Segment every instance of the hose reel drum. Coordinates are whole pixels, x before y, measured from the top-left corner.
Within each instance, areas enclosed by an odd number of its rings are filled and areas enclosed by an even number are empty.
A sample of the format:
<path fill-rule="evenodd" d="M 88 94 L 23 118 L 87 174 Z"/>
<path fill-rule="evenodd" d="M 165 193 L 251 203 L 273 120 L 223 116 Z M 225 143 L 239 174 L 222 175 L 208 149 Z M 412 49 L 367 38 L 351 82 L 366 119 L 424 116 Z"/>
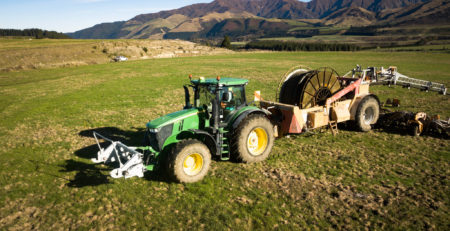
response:
<path fill-rule="evenodd" d="M 314 70 L 310 70 L 303 68 L 296 68 L 287 73 L 283 78 L 279 88 L 279 102 L 281 103 L 299 106 L 300 109 L 310 108 L 316 106 L 321 106 L 325 105 L 326 99 L 330 97 L 341 89 L 341 84 L 338 78 L 339 76 L 335 70 L 331 68 L 326 67 Z"/>

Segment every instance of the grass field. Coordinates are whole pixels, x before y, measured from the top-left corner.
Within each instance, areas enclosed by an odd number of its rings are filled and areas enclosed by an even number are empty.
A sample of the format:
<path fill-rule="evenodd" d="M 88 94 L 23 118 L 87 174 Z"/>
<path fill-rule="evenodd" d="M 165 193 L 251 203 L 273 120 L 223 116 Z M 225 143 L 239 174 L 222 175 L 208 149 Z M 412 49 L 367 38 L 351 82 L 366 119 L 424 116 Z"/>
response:
<path fill-rule="evenodd" d="M 92 164 L 89 159 L 96 154 L 95 142 L 91 135 L 92 129 L 130 145 L 141 145 L 146 122 L 168 113 L 182 108 L 184 94 L 181 85 L 188 83 L 188 74 L 207 77 L 224 76 L 249 78 L 248 98 L 254 90 L 261 90 L 264 99 L 274 100 L 279 79 L 290 67 L 301 64 L 314 68 L 325 66 L 334 67 L 341 75 L 358 64 L 364 66 L 397 66 L 401 73 L 417 78 L 441 82 L 450 85 L 450 54 L 421 52 L 366 52 L 248 53 L 227 55 L 165 59 L 154 59 L 73 67 L 9 72 L 0 72 L 0 230 L 64 230 L 69 229 L 150 230 L 157 229 L 230 230 L 270 230 L 327 229 L 448 230 L 450 226 L 449 205 L 449 170 L 450 146 L 448 140 L 426 136 L 413 137 L 400 133 L 377 130 L 364 133 L 343 129 L 334 138 L 328 130 L 277 139 L 270 158 L 261 163 L 247 164 L 213 161 L 209 174 L 203 181 L 192 184 L 178 184 L 167 181 L 165 177 L 151 173 L 144 178 L 120 179 L 112 180 L 108 175 L 110 167 Z M 376 86 L 371 89 L 383 101 L 393 97 L 401 99 L 401 110 L 423 111 L 446 118 L 450 116 L 450 97 L 395 87 Z"/>
<path fill-rule="evenodd" d="M 446 44 L 436 44 L 432 45 L 414 46 L 399 47 L 387 48 L 379 48 L 376 50 L 387 51 L 434 51 L 449 52 L 450 48 L 450 45 Z"/>
<path fill-rule="evenodd" d="M 333 35 L 320 35 L 304 38 L 289 37 L 273 38 L 264 38 L 259 40 L 270 40 L 293 41 L 311 43 L 315 42 L 328 43 L 341 43 L 352 44 L 357 45 L 363 48 L 382 47 L 387 47 L 404 46 L 414 44 L 420 40 L 420 36 L 391 35 L 368 36 L 364 36 L 344 35 L 337 34 Z"/>

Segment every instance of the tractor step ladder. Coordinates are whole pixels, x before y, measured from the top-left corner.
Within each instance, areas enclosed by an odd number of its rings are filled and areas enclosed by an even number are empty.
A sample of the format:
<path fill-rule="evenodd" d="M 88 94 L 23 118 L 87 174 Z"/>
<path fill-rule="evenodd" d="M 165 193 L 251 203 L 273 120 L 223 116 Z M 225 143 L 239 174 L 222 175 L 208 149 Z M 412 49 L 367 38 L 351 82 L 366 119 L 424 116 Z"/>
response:
<path fill-rule="evenodd" d="M 329 126 L 329 127 L 333 135 L 334 136 L 335 136 L 339 133 L 338 130 L 337 121 L 330 121 L 328 122 Z"/>
<path fill-rule="evenodd" d="M 229 160 L 230 158 L 230 153 L 228 139 L 225 135 L 229 131 L 223 130 L 221 136 L 220 144 L 221 148 L 221 152 L 220 150 L 221 155 L 221 157 L 220 155 L 221 160 Z"/>

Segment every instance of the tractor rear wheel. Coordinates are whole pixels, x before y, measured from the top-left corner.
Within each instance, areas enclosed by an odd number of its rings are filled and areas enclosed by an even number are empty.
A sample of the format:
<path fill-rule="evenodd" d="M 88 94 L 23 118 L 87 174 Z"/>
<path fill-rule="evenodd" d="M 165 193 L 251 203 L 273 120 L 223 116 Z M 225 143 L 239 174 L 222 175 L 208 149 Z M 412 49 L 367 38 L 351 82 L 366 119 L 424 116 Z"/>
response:
<path fill-rule="evenodd" d="M 372 96 L 366 96 L 366 97 L 362 99 L 357 108 L 355 118 L 356 127 L 359 131 L 366 132 L 370 130 L 371 130 L 371 125 L 375 124 L 377 121 L 379 117 L 380 107 L 378 101 Z"/>
<path fill-rule="evenodd" d="M 266 159 L 270 153 L 273 145 L 274 140 L 273 131 L 273 127 L 271 123 L 265 116 L 261 115 L 251 115 L 243 121 L 241 123 L 237 129 L 232 142 L 233 151 L 233 155 L 234 159 L 247 163 L 257 162 L 262 161 Z"/>
<path fill-rule="evenodd" d="M 191 183 L 199 181 L 203 179 L 206 175 L 209 169 L 211 161 L 211 155 L 209 150 L 207 146 L 201 142 L 197 140 L 191 139 L 187 139 L 179 142 L 173 149 L 171 154 L 169 158 L 169 163 L 168 169 L 170 174 L 175 181 L 185 183 Z"/>

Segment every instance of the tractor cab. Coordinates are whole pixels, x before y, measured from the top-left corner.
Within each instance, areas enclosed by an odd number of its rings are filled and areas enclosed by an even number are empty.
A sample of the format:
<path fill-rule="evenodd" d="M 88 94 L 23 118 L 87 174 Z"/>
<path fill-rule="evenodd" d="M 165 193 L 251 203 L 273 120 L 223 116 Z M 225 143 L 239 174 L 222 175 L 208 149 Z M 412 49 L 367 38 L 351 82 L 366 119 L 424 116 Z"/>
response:
<path fill-rule="evenodd" d="M 186 102 L 185 109 L 194 107 L 202 110 L 206 113 L 208 118 L 212 117 L 214 121 L 216 116 L 221 122 L 226 120 L 239 109 L 247 105 L 245 94 L 245 87 L 248 83 L 249 80 L 233 78 L 222 78 L 218 77 L 215 79 L 206 79 L 202 78 L 195 80 L 191 80 L 191 85 L 185 87 L 185 92 Z M 188 87 L 192 88 L 194 93 L 193 106 L 190 102 L 190 96 Z"/>

